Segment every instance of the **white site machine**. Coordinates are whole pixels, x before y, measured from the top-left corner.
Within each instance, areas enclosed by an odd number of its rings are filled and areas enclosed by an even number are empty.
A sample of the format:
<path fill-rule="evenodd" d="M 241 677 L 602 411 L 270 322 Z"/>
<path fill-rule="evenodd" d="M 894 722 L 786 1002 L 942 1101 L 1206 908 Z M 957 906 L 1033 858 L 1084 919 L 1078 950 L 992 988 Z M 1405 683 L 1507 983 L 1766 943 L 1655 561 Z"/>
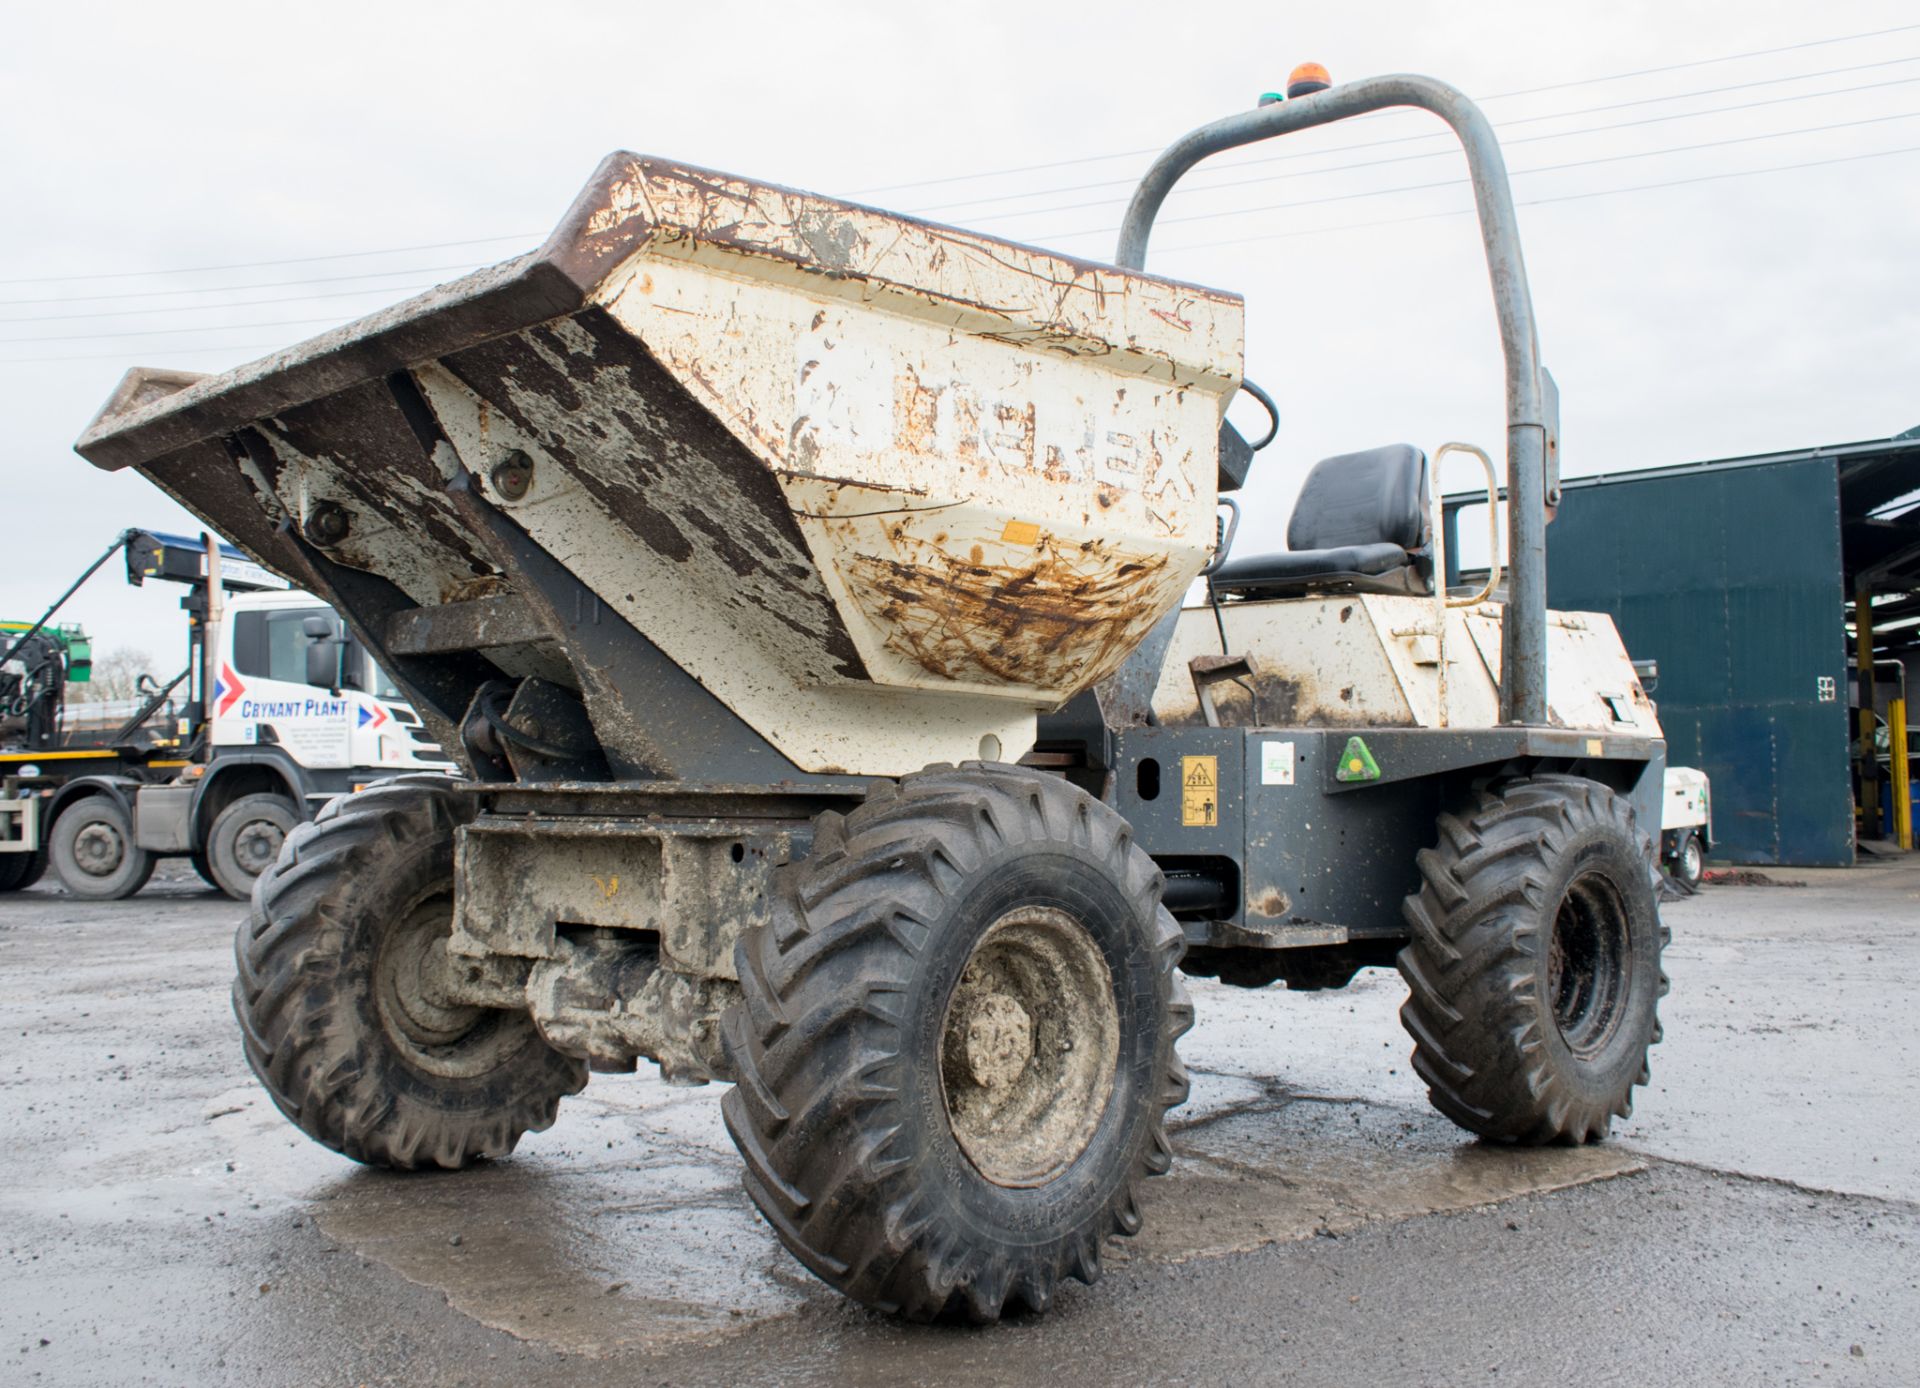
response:
<path fill-rule="evenodd" d="M 1661 855 L 1663 863 L 1674 876 L 1691 887 L 1702 880 L 1706 854 L 1712 843 L 1710 788 L 1707 774 L 1698 768 L 1669 766 L 1664 772 L 1661 824 Z"/>

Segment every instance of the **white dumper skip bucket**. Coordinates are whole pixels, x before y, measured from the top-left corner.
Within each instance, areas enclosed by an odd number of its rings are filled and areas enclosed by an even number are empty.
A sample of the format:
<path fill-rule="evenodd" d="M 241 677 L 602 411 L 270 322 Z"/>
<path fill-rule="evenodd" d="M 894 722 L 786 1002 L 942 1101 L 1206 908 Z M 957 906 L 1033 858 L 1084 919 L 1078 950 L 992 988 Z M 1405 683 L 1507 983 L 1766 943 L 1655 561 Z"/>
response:
<path fill-rule="evenodd" d="M 678 164 L 624 154 L 609 157 L 544 247 L 249 366 L 212 378 L 134 370 L 78 445 L 100 467 L 132 466 L 266 564 L 304 578 L 303 546 L 386 581 L 423 610 L 512 592 L 515 580 L 476 539 L 448 484 L 460 478 L 802 771 L 895 776 L 933 761 L 1018 753 L 1033 742 L 1034 716 L 1109 675 L 1186 590 L 1215 545 L 1217 434 L 1242 370 L 1242 306 L 1236 297 Z M 488 658 L 508 677 L 539 668 L 538 651 L 516 644 L 489 648 Z"/>

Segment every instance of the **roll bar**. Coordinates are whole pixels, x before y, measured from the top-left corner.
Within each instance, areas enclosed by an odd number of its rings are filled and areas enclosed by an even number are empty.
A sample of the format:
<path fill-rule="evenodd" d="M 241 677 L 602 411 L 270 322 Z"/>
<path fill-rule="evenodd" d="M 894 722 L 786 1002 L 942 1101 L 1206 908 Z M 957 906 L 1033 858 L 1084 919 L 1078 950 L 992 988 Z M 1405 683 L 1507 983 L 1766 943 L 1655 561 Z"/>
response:
<path fill-rule="evenodd" d="M 1231 115 L 1189 132 L 1160 155 L 1135 190 L 1123 221 L 1115 263 L 1127 269 L 1143 270 L 1152 225 L 1168 193 L 1191 168 L 1215 153 L 1396 106 L 1424 109 L 1442 118 L 1457 136 L 1467 158 L 1496 309 L 1506 368 L 1509 594 L 1502 620 L 1501 718 L 1509 724 L 1546 724 L 1545 510 L 1558 496 L 1558 392 L 1540 362 L 1534 317 L 1504 159 L 1488 120 L 1471 100 L 1449 84 L 1418 75 L 1388 75 L 1334 86 L 1321 92 Z"/>

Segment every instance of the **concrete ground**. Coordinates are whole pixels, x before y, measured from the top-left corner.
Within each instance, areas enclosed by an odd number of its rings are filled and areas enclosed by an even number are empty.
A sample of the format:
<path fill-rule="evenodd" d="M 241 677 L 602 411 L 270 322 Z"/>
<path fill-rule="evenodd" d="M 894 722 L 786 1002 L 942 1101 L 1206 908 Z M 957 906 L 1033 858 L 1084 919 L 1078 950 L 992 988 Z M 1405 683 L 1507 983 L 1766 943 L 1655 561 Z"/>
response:
<path fill-rule="evenodd" d="M 1178 1112 L 1180 1163 L 1150 1189 L 1143 1237 L 1111 1249 L 1103 1282 L 1066 1290 L 1052 1314 L 987 1328 L 911 1327 L 844 1303 L 788 1258 L 746 1203 L 713 1090 L 671 1090 L 650 1077 L 599 1077 L 509 1161 L 455 1175 L 398 1177 L 358 1168 L 310 1143 L 282 1120 L 247 1075 L 226 1000 L 236 906 L 175 871 L 129 902 L 88 906 L 45 886 L 0 901 L 0 1383 L 486 1384 L 1095 1382 L 1913 1384 L 1920 1373 L 1920 1096 L 1909 1075 L 1920 1049 L 1920 856 L 1841 872 L 1776 870 L 1777 886 L 1714 886 L 1668 908 L 1672 988 L 1650 1087 L 1613 1143 L 1580 1150 L 1513 1152 L 1481 1148 L 1428 1110 L 1397 1023 L 1398 977 L 1372 971 L 1341 993 L 1244 992 L 1196 982 L 1200 1022 L 1182 1048 L 1196 1074 L 1193 1102 Z"/>

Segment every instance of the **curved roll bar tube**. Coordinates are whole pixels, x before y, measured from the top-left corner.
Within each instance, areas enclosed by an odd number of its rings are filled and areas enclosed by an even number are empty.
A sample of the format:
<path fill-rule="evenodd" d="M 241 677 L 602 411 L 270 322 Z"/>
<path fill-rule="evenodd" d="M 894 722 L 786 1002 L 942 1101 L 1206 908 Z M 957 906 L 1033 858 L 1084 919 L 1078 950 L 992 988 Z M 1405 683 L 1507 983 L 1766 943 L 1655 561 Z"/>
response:
<path fill-rule="evenodd" d="M 1506 367 L 1509 597 L 1502 618 L 1501 718 L 1509 724 L 1546 724 L 1545 537 L 1549 450 L 1558 446 L 1552 386 L 1543 379 L 1532 307 L 1505 163 L 1489 122 L 1472 100 L 1448 84 L 1418 75 L 1389 75 L 1342 84 L 1308 96 L 1237 113 L 1191 131 L 1161 154 L 1137 187 L 1124 218 L 1115 263 L 1125 269 L 1142 270 L 1153 222 L 1166 196 L 1182 176 L 1208 156 L 1233 148 L 1387 108 L 1412 107 L 1431 111 L 1450 126 L 1466 154 L 1495 304 Z"/>

